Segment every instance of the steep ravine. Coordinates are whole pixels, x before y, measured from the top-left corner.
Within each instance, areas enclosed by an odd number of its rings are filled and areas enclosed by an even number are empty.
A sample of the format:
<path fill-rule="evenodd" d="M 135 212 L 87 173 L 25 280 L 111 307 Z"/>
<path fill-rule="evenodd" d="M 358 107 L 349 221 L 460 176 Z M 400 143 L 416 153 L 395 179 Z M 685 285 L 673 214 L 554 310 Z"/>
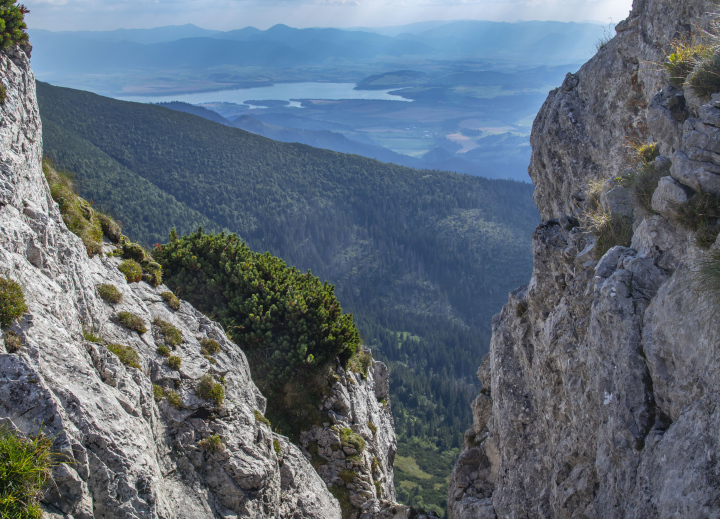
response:
<path fill-rule="evenodd" d="M 494 319 L 491 349 L 477 373 L 484 389 L 473 404 L 474 422 L 450 481 L 448 504 L 450 518 L 572 518 L 720 517 L 720 465 L 718 458 L 720 419 L 720 331 L 716 308 L 696 280 L 698 260 L 709 253 L 696 244 L 695 233 L 678 223 L 677 208 L 699 192 L 720 195 L 720 94 L 703 101 L 691 91 L 671 86 L 661 64 L 672 39 L 699 37 L 710 25 L 716 5 L 704 1 L 636 0 L 629 18 L 617 25 L 617 36 L 548 97 L 533 126 L 530 174 L 535 184 L 535 200 L 545 222 L 533 234 L 534 269 L 529 283 L 510 294 L 509 302 Z M 633 220 L 631 245 L 611 247 L 598 261 L 596 237 L 580 225 L 590 203 L 590 182 L 601 181 L 600 206 L 610 213 Z M 661 178 L 653 194 L 651 212 L 634 202 L 629 188 L 616 180 L 632 165 L 628 142 L 658 143 L 660 155 L 650 166 Z M 720 248 L 720 239 L 711 248 Z"/>
<path fill-rule="evenodd" d="M 225 336 L 223 329 L 184 301 L 174 310 L 161 298 L 165 286 L 154 288 L 143 281 L 128 283 L 117 268 L 121 259 L 105 253 L 90 258 L 81 240 L 67 229 L 42 173 L 42 137 L 33 76 L 27 54 L 16 46 L 0 53 L 0 79 L 7 93 L 0 110 L 0 276 L 17 281 L 22 287 L 29 310 L 1 333 L 15 332 L 24 344 L 18 352 L 0 354 L 0 417 L 10 426 L 32 435 L 42 428 L 67 461 L 55 469 L 54 482 L 44 500 L 47 517 L 68 519 L 113 518 L 341 518 L 341 505 L 330 490 L 355 507 L 352 517 L 408 517 L 416 512 L 392 502 L 394 494 L 392 465 L 396 446 L 391 414 L 385 401 L 388 392 L 387 367 L 375 361 L 366 376 L 336 368 L 337 380 L 324 404 L 329 421 L 302 437 L 302 450 L 271 430 L 262 416 L 267 402 L 253 383 L 245 354 Z M 181 331 L 182 342 L 173 353 L 182 359 L 178 370 L 170 369 L 156 351 L 164 338 L 153 321 L 159 317 Z M 197 396 L 198 382 L 207 374 L 224 385 L 225 399 L 220 406 Z M 102 344 L 113 343 L 131 347 L 139 354 L 139 369 L 125 365 Z M 144 333 L 130 330 L 118 322 L 119 311 L 131 312 L 140 317 L 148 330 Z M 96 286 L 109 283 L 119 288 L 123 300 L 112 306 L 100 297 Z M 207 338 L 217 341 L 221 350 L 211 363 L 201 352 L 200 341 Z M 347 442 L 348 431 L 365 442 L 362 450 Z M 355 478 L 345 482 L 339 473 L 352 468 Z M 104 339 L 101 344 L 88 341 L 88 330 Z M 157 390 L 177 393 L 174 405 Z M 221 448 L 210 448 L 207 439 L 221 438 Z M 106 242 L 102 252 L 111 253 L 113 246 Z"/>

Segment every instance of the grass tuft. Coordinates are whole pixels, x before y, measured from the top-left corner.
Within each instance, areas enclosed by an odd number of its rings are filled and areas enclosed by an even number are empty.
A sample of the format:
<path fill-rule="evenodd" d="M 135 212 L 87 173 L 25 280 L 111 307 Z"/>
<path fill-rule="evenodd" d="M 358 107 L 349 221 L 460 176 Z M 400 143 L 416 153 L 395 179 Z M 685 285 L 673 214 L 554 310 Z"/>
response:
<path fill-rule="evenodd" d="M 270 427 L 271 425 L 270 421 L 259 411 L 257 410 L 253 410 L 254 415 L 256 422 L 262 423 Z"/>
<path fill-rule="evenodd" d="M 279 442 L 277 440 L 273 440 L 273 447 L 275 452 L 277 456 L 280 456 L 282 452 L 281 446 Z"/>
<path fill-rule="evenodd" d="M 15 318 L 19 317 L 28 310 L 27 309 L 22 288 L 16 281 L 4 278 L 0 278 L 0 326 L 5 327 L 10 325 Z"/>
<path fill-rule="evenodd" d="M 102 284 L 97 287 L 99 295 L 107 302 L 113 305 L 119 303 L 122 299 L 122 295 L 115 285 L 111 284 Z"/>
<path fill-rule="evenodd" d="M 127 282 L 137 282 L 142 280 L 142 269 L 139 263 L 131 259 L 122 262 L 118 269 L 125 275 Z"/>
<path fill-rule="evenodd" d="M 11 331 L 7 331 L 4 335 L 4 346 L 8 354 L 9 353 L 15 353 L 19 351 L 23 346 L 21 338 L 15 333 Z"/>
<path fill-rule="evenodd" d="M 117 314 L 118 321 L 125 327 L 143 334 L 147 332 L 144 320 L 139 316 L 130 312 L 122 311 Z"/>
<path fill-rule="evenodd" d="M 170 356 L 170 349 L 165 345 L 159 345 L 156 350 L 156 353 L 166 358 Z"/>
<path fill-rule="evenodd" d="M 347 469 L 340 472 L 339 475 L 340 478 L 346 485 L 353 482 L 357 478 L 357 474 L 358 473 L 353 470 Z"/>
<path fill-rule="evenodd" d="M 358 452 L 363 452 L 366 447 L 366 443 L 364 439 L 359 435 L 349 428 L 345 427 L 340 429 L 339 434 L 342 446 L 354 449 Z"/>
<path fill-rule="evenodd" d="M 174 370 L 179 371 L 182 362 L 180 357 L 173 355 L 172 355 L 167 358 L 167 364 L 170 369 Z"/>
<path fill-rule="evenodd" d="M 105 346 L 107 349 L 118 357 L 121 362 L 127 366 L 134 368 L 141 369 L 140 363 L 140 359 L 136 351 L 132 347 L 119 344 L 112 343 Z"/>
<path fill-rule="evenodd" d="M 688 201 L 678 206 L 676 217 L 680 224 L 689 229 L 696 232 L 696 243 L 700 246 L 706 248 L 712 245 L 715 241 L 720 231 L 718 224 L 718 220 L 720 217 L 720 198 L 712 193 L 698 192 L 691 197 Z"/>
<path fill-rule="evenodd" d="M 183 342 L 182 334 L 179 329 L 166 321 L 156 317 L 153 321 L 153 325 L 157 326 L 163 336 L 165 344 L 175 349 L 175 347 Z"/>
<path fill-rule="evenodd" d="M 212 453 L 220 451 L 224 449 L 224 443 L 221 436 L 218 434 L 214 434 L 200 441 L 197 445 L 204 451 Z"/>
<path fill-rule="evenodd" d="M 216 354 L 220 352 L 221 348 L 219 344 L 216 340 L 208 338 L 203 338 L 200 343 L 201 347 L 201 353 L 206 356 Z"/>
<path fill-rule="evenodd" d="M 102 342 L 102 338 L 94 332 L 94 330 L 83 328 L 83 337 L 86 341 L 94 343 L 100 343 Z"/>
<path fill-rule="evenodd" d="M 706 298 L 713 308 L 716 314 L 720 308 L 720 250 L 712 250 L 705 254 L 699 261 L 696 270 L 694 271 L 695 283 L 696 285 Z"/>
<path fill-rule="evenodd" d="M 161 294 L 161 296 L 169 307 L 174 310 L 179 310 L 180 306 L 180 301 L 171 291 L 166 291 Z"/>
<path fill-rule="evenodd" d="M 40 519 L 44 516 L 40 506 L 40 500 L 44 486 L 51 478 L 51 470 L 57 463 L 55 456 L 51 451 L 52 441 L 41 433 L 33 437 L 21 438 L 7 427 L 1 427 L 0 432 L 0 517 L 18 519 Z"/>
<path fill-rule="evenodd" d="M 195 392 L 199 397 L 213 402 L 215 405 L 220 406 L 224 400 L 225 394 L 224 388 L 222 384 L 218 382 L 217 383 L 211 374 L 205 374 L 200 380 L 195 390 Z"/>
<path fill-rule="evenodd" d="M 347 364 L 347 369 L 356 373 L 362 374 L 365 378 L 368 376 L 370 366 L 372 365 L 372 357 L 370 353 L 358 349 L 350 358 Z"/>

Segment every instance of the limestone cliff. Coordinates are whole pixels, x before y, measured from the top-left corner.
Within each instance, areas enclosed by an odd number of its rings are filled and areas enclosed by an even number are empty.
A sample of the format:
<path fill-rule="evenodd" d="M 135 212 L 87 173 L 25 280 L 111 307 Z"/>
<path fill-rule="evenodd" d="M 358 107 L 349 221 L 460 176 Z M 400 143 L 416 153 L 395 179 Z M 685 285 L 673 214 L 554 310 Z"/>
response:
<path fill-rule="evenodd" d="M 697 261 L 708 253 L 698 246 L 695 233 L 679 223 L 678 208 L 699 193 L 720 194 L 720 96 L 702 100 L 690 89 L 672 87 L 661 64 L 672 40 L 699 38 L 713 18 L 714 3 L 700 1 L 636 0 L 629 18 L 617 26 L 617 35 L 575 74 L 569 74 L 561 87 L 551 92 L 535 122 L 531 139 L 533 152 L 529 171 L 535 185 L 535 200 L 545 222 L 533 234 L 534 269 L 530 283 L 510 294 L 509 302 L 494 319 L 490 353 L 483 359 L 478 375 L 484 388 L 473 404 L 474 422 L 450 481 L 448 504 L 450 518 L 537 517 L 720 517 L 719 442 L 720 365 L 717 308 L 696 281 Z M 598 239 L 582 225 L 590 205 L 592 182 L 600 182 L 599 204 L 606 212 L 632 220 L 630 247 L 615 246 L 598 258 Z M 649 167 L 660 178 L 648 209 L 635 202 L 625 182 L 632 162 L 627 142 L 657 142 L 660 154 Z"/>
<path fill-rule="evenodd" d="M 392 418 L 384 400 L 387 396 L 387 367 L 375 361 L 365 376 L 338 369 L 338 380 L 326 402 L 328 424 L 308 433 L 305 447 L 315 440 L 318 450 L 302 450 L 271 430 L 263 416 L 266 401 L 253 383 L 245 354 L 225 336 L 223 329 L 184 301 L 174 309 L 160 296 L 168 288 L 154 287 L 144 281 L 129 283 L 118 269 L 121 259 L 111 254 L 114 246 L 105 242 L 102 253 L 90 258 L 81 240 L 67 229 L 43 175 L 41 127 L 35 96 L 35 82 L 26 53 L 16 47 L 0 53 L 0 76 L 6 95 L 0 107 L 0 275 L 21 284 L 29 310 L 1 333 L 18 335 L 23 344 L 18 352 L 0 354 L 0 416 L 8 426 L 33 434 L 42 428 L 68 462 L 59 466 L 45 502 L 48 518 L 211 518 L 216 517 L 341 518 L 341 505 L 328 488 L 340 489 L 359 512 L 370 518 L 393 508 L 403 518 L 410 510 L 393 504 L 392 464 L 396 447 Z M 182 333 L 182 341 L 172 353 L 182 361 L 178 369 L 171 369 L 157 350 L 166 341 L 156 319 L 169 323 Z M 225 398 L 221 405 L 198 395 L 203 377 L 223 386 Z M 108 343 L 132 348 L 138 355 L 137 367 L 125 364 L 107 348 Z M 123 296 L 115 306 L 100 298 L 97 286 L 113 283 Z M 118 321 L 120 311 L 138 315 L 147 331 L 133 331 Z M 221 350 L 211 359 L 200 350 L 203 338 L 216 340 Z M 329 464 L 318 473 L 313 467 L 317 456 Z M 349 445 L 346 438 L 363 438 L 363 449 Z M 353 477 L 344 481 L 339 472 L 352 469 Z"/>

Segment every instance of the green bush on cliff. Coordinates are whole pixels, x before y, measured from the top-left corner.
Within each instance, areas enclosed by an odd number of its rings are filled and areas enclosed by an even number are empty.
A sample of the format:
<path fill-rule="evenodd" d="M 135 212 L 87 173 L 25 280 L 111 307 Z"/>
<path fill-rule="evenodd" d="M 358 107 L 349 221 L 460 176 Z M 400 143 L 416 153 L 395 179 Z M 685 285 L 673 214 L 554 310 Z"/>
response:
<path fill-rule="evenodd" d="M 293 395 L 302 400 L 307 396 L 298 394 L 297 389 L 323 386 L 326 366 L 339 357 L 344 364 L 357 352 L 360 339 L 351 314 L 343 314 L 332 285 L 322 282 L 316 277 L 287 266 L 284 261 L 269 254 L 255 253 L 234 234 L 204 234 L 201 228 L 196 233 L 180 238 L 173 234 L 169 243 L 157 249 L 154 254 L 163 267 L 168 285 L 198 308 L 219 320 L 248 355 L 254 378 L 268 397 L 271 406 L 268 410 L 275 424 L 277 414 L 295 414 L 306 404 L 310 410 L 318 395 L 301 404 L 290 404 Z M 286 405 L 287 413 L 278 407 Z"/>
<path fill-rule="evenodd" d="M 22 288 L 16 281 L 4 278 L 0 278 L 0 326 L 5 327 L 10 325 L 14 319 L 21 316 L 27 309 Z"/>
<path fill-rule="evenodd" d="M 6 49 L 16 44 L 24 45 L 28 43 L 28 36 L 25 30 L 27 27 L 24 21 L 24 15 L 29 12 L 23 4 L 17 5 L 14 0 L 0 0 L 0 50 Z"/>

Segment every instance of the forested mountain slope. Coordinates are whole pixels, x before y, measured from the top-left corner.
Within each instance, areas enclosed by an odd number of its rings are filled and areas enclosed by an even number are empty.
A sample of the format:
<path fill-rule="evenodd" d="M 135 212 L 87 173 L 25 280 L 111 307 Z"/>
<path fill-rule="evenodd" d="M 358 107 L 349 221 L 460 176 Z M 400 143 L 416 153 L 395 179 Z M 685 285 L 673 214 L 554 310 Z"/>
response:
<path fill-rule="evenodd" d="M 500 308 L 506 292 L 530 274 L 530 234 L 538 220 L 529 185 L 434 171 L 419 171 L 301 145 L 281 143 L 163 107 L 118 101 L 80 91 L 38 83 L 38 99 L 43 120 L 45 154 L 76 174 L 80 193 L 121 220 L 130 236 L 146 244 L 167 241 L 167 232 L 174 227 L 183 235 L 202 224 L 206 230 L 237 232 L 255 251 L 269 252 L 336 284 L 336 292 L 345 310 L 354 311 L 362 336 L 379 358 L 388 360 L 392 373 L 391 392 L 400 445 L 399 456 L 410 457 L 409 437 L 414 436 L 428 440 L 437 448 L 435 461 L 426 461 L 424 470 L 434 472 L 429 482 L 420 478 L 416 492 L 427 488 L 426 498 L 438 504 L 444 497 L 444 488 L 434 487 L 445 478 L 452 459 L 442 454 L 460 446 L 463 430 L 472 420 L 468 406 L 476 363 L 488 346 L 490 316 Z"/>

